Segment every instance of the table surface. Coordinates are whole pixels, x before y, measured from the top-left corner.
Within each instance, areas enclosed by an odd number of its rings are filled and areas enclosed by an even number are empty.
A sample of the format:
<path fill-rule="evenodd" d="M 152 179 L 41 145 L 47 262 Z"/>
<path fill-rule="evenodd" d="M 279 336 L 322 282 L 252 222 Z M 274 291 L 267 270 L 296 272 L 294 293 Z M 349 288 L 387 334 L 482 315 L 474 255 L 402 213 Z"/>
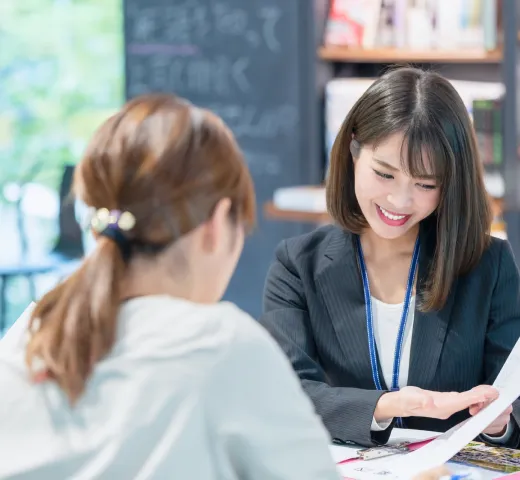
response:
<path fill-rule="evenodd" d="M 433 437 L 440 434 L 437 432 L 432 432 L 415 430 L 399 429 L 394 429 L 390 439 L 389 444 L 394 444 L 407 441 L 410 442 L 419 442 Z M 471 470 L 477 472 L 481 480 L 493 480 L 507 475 L 475 467 L 469 467 L 465 465 L 454 464 L 450 463 L 449 468 L 455 472 L 462 470 L 467 471 Z M 361 447 L 347 446 L 341 446 L 331 445 L 330 450 L 333 457 L 336 461 L 341 461 L 342 457 L 351 459 L 353 451 L 357 451 Z"/>

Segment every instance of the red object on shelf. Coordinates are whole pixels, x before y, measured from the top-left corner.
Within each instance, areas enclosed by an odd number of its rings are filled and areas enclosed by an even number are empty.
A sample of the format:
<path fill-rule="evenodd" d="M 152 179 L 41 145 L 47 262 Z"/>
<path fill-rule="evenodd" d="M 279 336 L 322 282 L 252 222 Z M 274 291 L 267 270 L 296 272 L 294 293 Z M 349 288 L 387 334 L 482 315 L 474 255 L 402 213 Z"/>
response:
<path fill-rule="evenodd" d="M 363 12 L 363 3 L 358 0 L 332 0 L 330 8 L 327 26 L 325 34 L 325 44 L 332 45 L 347 45 L 360 47 L 362 44 L 364 29 L 364 25 L 362 16 Z"/>

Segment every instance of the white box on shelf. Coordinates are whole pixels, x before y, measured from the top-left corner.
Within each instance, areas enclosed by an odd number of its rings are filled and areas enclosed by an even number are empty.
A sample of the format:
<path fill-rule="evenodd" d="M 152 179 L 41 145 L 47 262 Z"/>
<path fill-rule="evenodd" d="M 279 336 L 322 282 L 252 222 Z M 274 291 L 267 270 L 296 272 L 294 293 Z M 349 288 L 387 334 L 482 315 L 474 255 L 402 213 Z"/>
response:
<path fill-rule="evenodd" d="M 278 189 L 274 192 L 273 201 L 275 207 L 281 210 L 298 211 L 304 211 L 320 213 L 324 213 L 327 211 L 326 204 L 325 187 L 305 186 L 297 186 L 295 187 L 286 187 Z"/>

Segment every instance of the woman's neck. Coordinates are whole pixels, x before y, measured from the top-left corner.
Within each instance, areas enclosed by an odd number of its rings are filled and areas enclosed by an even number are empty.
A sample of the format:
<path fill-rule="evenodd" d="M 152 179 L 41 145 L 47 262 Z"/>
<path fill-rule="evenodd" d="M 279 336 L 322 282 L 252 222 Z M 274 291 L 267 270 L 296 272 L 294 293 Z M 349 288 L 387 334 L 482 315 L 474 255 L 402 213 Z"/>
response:
<path fill-rule="evenodd" d="M 402 236 L 391 240 L 379 237 L 373 230 L 367 229 L 361 236 L 361 242 L 369 279 L 371 295 L 384 303 L 397 304 L 403 301 L 406 291 L 411 259 L 419 230 L 418 225 Z"/>
<path fill-rule="evenodd" d="M 399 256 L 412 256 L 419 229 L 419 225 L 416 225 L 408 231 L 403 236 L 393 239 L 387 239 L 379 236 L 370 228 L 366 229 L 361 235 L 361 241 L 364 256 L 376 260 Z"/>
<path fill-rule="evenodd" d="M 177 272 L 172 271 L 172 262 L 167 260 L 155 259 L 149 259 L 145 257 L 135 257 L 126 268 L 125 275 L 121 282 L 121 300 L 125 299 L 146 296 L 166 295 L 187 300 L 196 303 L 212 303 L 208 297 L 207 292 L 199 287 L 200 281 L 194 278 L 191 271 L 181 261 L 177 262 L 178 268 Z"/>

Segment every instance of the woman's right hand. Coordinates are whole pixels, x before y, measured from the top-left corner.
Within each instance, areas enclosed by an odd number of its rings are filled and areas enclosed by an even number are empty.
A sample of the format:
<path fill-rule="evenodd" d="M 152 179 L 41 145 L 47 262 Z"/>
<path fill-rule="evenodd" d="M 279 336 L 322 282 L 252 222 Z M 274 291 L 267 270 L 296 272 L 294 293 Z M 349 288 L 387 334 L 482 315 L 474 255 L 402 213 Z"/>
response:
<path fill-rule="evenodd" d="M 498 392 L 495 388 L 486 385 L 482 385 L 465 392 L 436 392 L 409 386 L 393 392 L 389 392 L 381 396 L 375 410 L 374 416 L 376 421 L 383 421 L 398 417 L 409 417 L 413 416 L 446 419 L 458 412 L 484 401 L 488 403 L 498 398 Z"/>

